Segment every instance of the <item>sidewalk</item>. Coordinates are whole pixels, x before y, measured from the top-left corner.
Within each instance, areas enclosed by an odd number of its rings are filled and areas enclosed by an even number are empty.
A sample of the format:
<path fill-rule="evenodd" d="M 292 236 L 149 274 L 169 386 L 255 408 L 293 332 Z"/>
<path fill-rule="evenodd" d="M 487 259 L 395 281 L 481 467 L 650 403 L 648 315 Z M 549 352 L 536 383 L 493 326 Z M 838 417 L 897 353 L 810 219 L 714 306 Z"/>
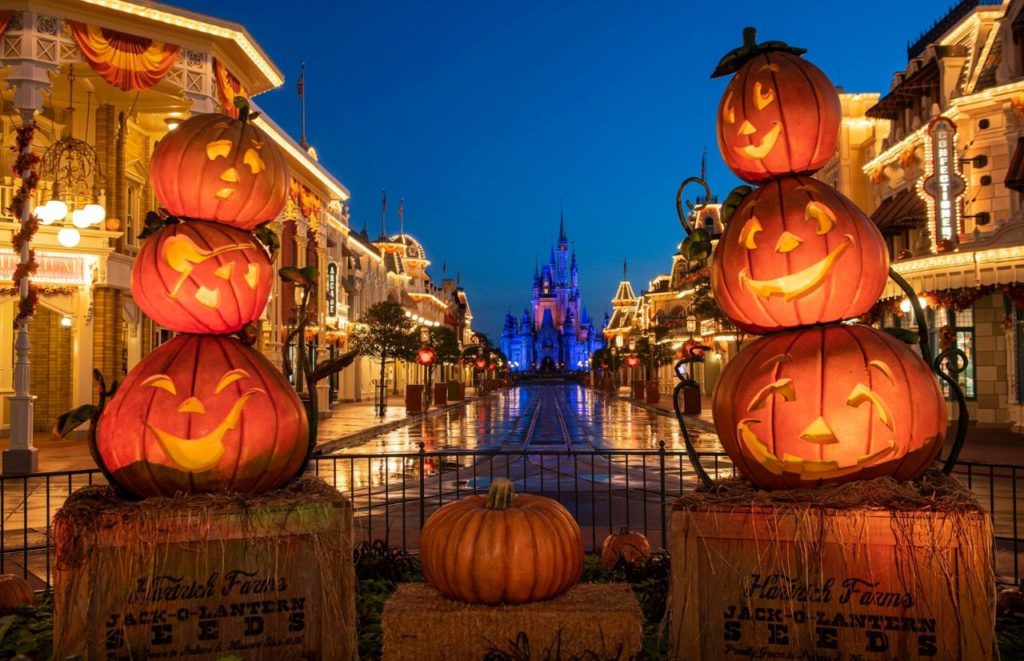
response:
<path fill-rule="evenodd" d="M 995 464 L 1024 466 L 1024 434 L 1001 428 L 969 426 L 967 438 L 958 460 Z M 660 402 L 655 405 L 634 401 L 630 397 L 627 389 L 623 386 L 617 394 L 602 393 L 608 396 L 632 402 L 634 406 L 663 415 L 675 417 L 670 397 L 662 395 Z M 710 407 L 710 397 L 704 397 L 702 411 L 699 416 L 686 416 L 687 423 L 699 431 L 705 431 L 705 424 L 713 430 L 714 421 Z M 948 456 L 952 443 L 948 441 L 942 452 L 942 457 Z M 959 467 L 956 472 L 966 472 L 965 468 Z M 1024 478 L 1024 470 L 1019 473 Z M 955 424 L 955 420 L 950 420 L 951 424 Z"/>
<path fill-rule="evenodd" d="M 377 435 L 393 430 L 465 405 L 478 398 L 474 395 L 467 395 L 466 400 L 451 403 L 444 407 L 432 406 L 428 412 L 408 415 L 406 411 L 404 397 L 396 396 L 389 397 L 386 415 L 382 417 L 376 416 L 376 407 L 373 401 L 339 403 L 332 410 L 332 416 L 321 420 L 319 424 L 317 453 L 326 453 L 357 444 Z M 35 432 L 33 443 L 39 451 L 39 472 L 57 472 L 96 468 L 85 439 L 59 439 L 46 432 Z M 0 437 L 0 451 L 9 447 L 9 439 Z"/>

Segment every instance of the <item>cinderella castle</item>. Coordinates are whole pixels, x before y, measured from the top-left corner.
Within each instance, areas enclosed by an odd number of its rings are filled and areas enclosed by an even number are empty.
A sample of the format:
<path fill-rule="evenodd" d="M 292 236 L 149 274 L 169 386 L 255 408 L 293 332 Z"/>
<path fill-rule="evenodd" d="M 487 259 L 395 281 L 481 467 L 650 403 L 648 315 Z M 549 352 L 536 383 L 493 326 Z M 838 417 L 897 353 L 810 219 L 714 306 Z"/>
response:
<path fill-rule="evenodd" d="M 500 346 L 502 351 L 508 358 L 515 372 L 572 372 L 588 369 L 591 354 L 605 345 L 603 336 L 595 327 L 586 309 L 582 305 L 578 283 L 578 272 L 576 256 L 570 249 L 562 218 L 560 223 L 557 247 L 551 249 L 549 262 L 540 268 L 535 267 L 532 291 L 532 311 L 526 308 L 518 322 L 510 312 L 506 315 Z"/>

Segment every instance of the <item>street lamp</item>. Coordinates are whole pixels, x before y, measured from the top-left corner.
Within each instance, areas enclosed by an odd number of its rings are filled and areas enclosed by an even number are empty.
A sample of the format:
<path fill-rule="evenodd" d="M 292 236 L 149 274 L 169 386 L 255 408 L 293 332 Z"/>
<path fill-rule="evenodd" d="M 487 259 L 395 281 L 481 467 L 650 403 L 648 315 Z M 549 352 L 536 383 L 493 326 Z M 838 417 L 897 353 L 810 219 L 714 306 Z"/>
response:
<path fill-rule="evenodd" d="M 691 337 L 694 335 L 697 329 L 697 317 L 691 313 L 686 319 L 686 328 Z"/>

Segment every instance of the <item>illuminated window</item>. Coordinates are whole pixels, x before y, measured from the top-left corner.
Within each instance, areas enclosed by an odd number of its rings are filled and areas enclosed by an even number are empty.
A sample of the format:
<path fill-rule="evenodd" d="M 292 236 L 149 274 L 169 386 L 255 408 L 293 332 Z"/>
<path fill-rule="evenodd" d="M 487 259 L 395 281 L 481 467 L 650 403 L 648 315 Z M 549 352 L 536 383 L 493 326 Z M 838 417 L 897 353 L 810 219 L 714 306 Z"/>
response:
<path fill-rule="evenodd" d="M 958 379 L 965 396 L 969 399 L 976 399 L 975 365 L 976 361 L 975 346 L 975 333 L 973 307 L 957 312 L 950 310 L 938 310 L 928 309 L 927 314 L 931 332 L 931 340 L 933 349 L 937 354 L 941 349 L 939 342 L 941 329 L 948 325 L 956 334 L 956 346 L 967 355 L 968 362 L 967 369 L 958 375 Z M 942 383 L 943 392 L 947 399 L 952 397 L 947 385 Z"/>

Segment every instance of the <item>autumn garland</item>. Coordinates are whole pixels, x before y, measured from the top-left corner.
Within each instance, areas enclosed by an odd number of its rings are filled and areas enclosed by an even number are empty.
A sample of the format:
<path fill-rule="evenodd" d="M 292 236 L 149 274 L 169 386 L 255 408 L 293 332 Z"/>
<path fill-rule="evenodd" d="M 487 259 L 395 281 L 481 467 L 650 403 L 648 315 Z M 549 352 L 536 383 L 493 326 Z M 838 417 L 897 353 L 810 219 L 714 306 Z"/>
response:
<path fill-rule="evenodd" d="M 16 129 L 16 144 L 12 149 L 18 154 L 12 171 L 23 181 L 13 198 L 10 208 L 15 219 L 22 219 L 24 210 L 38 184 L 38 175 L 36 171 L 40 158 L 37 154 L 31 152 L 30 148 L 36 127 L 35 121 Z M 12 242 L 15 252 L 20 255 L 23 247 L 31 242 L 38 229 L 38 220 L 34 214 L 30 214 L 27 220 L 21 223 L 19 229 L 12 237 Z M 19 301 L 18 312 L 15 322 L 17 324 L 33 316 L 38 302 L 38 289 L 29 282 L 28 295 Z M 35 250 L 30 247 L 27 261 L 16 266 L 12 278 L 15 292 L 20 292 L 22 280 L 36 272 L 38 264 L 35 258 Z"/>
<path fill-rule="evenodd" d="M 977 287 L 940 290 L 922 293 L 921 297 L 927 299 L 929 305 L 938 309 L 948 309 L 958 313 L 973 306 L 979 300 L 994 293 L 1002 293 L 1019 309 L 1024 310 L 1024 286 L 1017 284 L 1000 284 L 996 285 L 984 285 Z M 886 312 L 902 317 L 907 315 L 899 308 L 905 297 L 897 296 L 879 300 L 875 305 L 865 316 L 864 320 L 869 324 L 879 322 Z"/>

